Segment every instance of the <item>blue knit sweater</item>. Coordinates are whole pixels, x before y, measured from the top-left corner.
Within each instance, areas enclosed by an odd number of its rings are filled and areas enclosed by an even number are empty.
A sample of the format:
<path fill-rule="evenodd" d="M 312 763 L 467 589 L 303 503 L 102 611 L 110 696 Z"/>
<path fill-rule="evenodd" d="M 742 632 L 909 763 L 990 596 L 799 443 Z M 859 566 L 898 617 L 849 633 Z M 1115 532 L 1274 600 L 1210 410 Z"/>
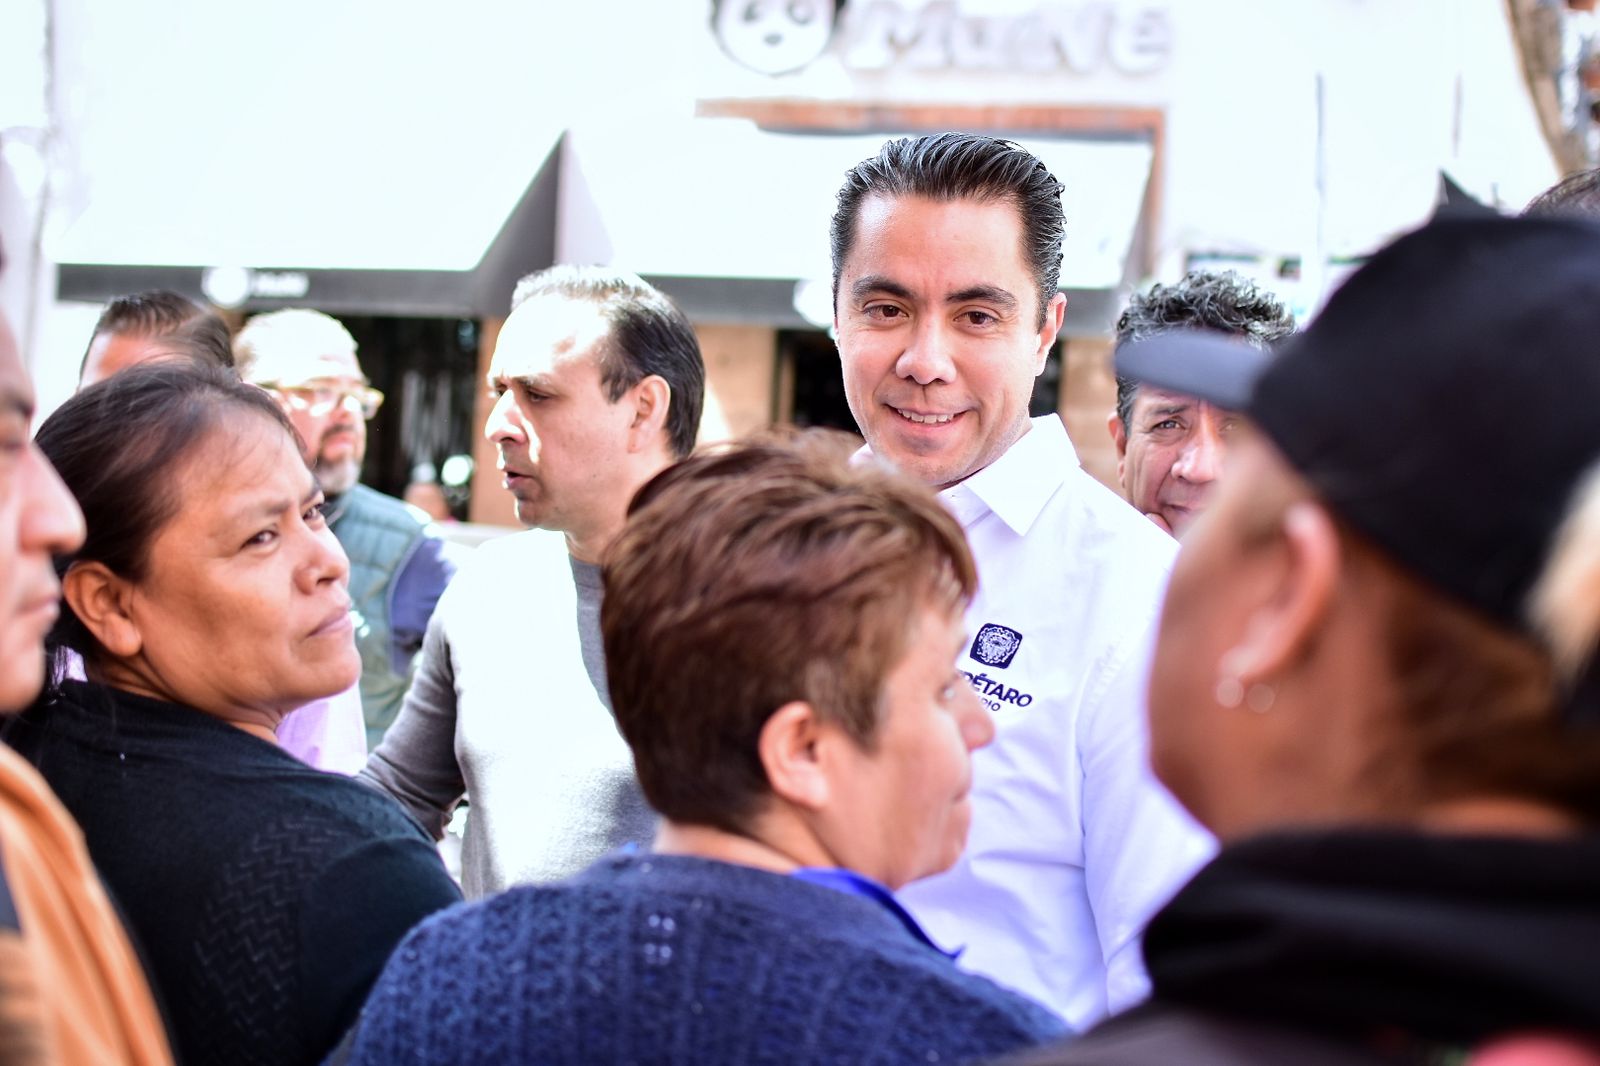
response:
<path fill-rule="evenodd" d="M 862 897 L 760 870 L 682 856 L 615 855 L 563 883 L 523 887 L 437 915 L 420 925 L 397 949 L 366 1004 L 349 1061 L 356 1063 L 507 1064 L 860 1064 L 953 1063 L 982 1058 L 1064 1035 L 1063 1023 L 1043 1007 L 965 971 L 919 940 L 881 905 Z"/>

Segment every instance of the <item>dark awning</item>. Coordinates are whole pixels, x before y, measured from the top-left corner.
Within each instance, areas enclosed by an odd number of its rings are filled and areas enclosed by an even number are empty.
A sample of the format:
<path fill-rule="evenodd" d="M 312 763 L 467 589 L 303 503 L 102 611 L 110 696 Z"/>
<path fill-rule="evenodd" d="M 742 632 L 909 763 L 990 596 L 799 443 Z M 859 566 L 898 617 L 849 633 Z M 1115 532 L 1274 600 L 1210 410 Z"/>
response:
<path fill-rule="evenodd" d="M 836 191 L 847 169 L 875 152 L 889 134 L 775 133 L 735 119 L 689 119 L 605 128 L 585 126 L 543 139 L 544 151 L 516 177 L 502 158 L 489 173 L 425 175 L 406 186 L 396 175 L 371 196 L 360 195 L 379 180 L 370 170 L 335 181 L 286 179 L 287 189 L 254 177 L 249 196 L 237 184 L 211 196 L 115 187 L 83 213 L 58 245 L 58 298 L 98 302 L 126 293 L 160 286 L 248 311 L 295 305 L 348 314 L 504 316 L 515 279 L 555 262 L 607 264 L 638 273 L 662 287 L 694 320 L 796 327 L 821 325 L 814 302 L 820 286 L 824 322 L 830 273 L 828 227 Z M 1068 239 L 1060 285 L 1069 295 L 1067 333 L 1103 333 L 1117 310 L 1118 288 L 1146 266 L 1129 260 L 1139 231 L 1153 151 L 1147 140 L 1031 137 L 1026 142 L 1066 184 Z"/>
<path fill-rule="evenodd" d="M 273 188 L 252 171 L 251 180 L 159 190 L 118 182 L 96 199 L 52 248 L 59 265 L 57 297 L 99 303 L 121 294 L 160 287 L 247 311 L 307 305 L 333 313 L 485 317 L 504 316 L 515 279 L 554 262 L 560 134 L 545 134 L 522 152 L 503 151 L 497 165 L 486 157 L 459 164 L 478 168 L 469 173 L 423 169 L 407 177 L 390 158 L 363 170 Z"/>

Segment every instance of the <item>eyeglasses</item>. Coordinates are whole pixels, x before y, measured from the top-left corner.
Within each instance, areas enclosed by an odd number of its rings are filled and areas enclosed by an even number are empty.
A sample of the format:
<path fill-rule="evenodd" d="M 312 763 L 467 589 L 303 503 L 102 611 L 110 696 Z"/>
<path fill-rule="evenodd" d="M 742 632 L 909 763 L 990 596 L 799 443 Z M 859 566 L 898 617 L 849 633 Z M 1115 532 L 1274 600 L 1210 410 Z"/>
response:
<path fill-rule="evenodd" d="M 364 419 L 369 420 L 374 417 L 384 400 L 384 394 L 376 389 L 364 386 L 317 386 L 285 387 L 279 386 L 278 390 L 291 405 L 307 411 L 314 416 L 321 416 L 354 400 Z"/>

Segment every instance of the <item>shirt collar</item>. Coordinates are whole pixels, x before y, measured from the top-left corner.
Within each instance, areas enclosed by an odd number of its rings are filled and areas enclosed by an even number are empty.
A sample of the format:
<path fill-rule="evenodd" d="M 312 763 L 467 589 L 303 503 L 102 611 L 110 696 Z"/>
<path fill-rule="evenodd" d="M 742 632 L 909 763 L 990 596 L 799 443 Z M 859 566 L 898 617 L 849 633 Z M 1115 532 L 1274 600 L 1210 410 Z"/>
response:
<path fill-rule="evenodd" d="M 1029 430 L 998 459 L 961 482 L 942 491 L 939 496 L 966 529 L 986 513 L 993 512 L 1017 535 L 1026 535 L 1048 501 L 1079 461 L 1060 416 L 1051 414 L 1032 419 Z"/>
<path fill-rule="evenodd" d="M 956 961 L 962 953 L 960 949 L 950 952 L 939 947 L 884 886 L 852 870 L 830 867 L 802 867 L 791 872 L 793 878 L 871 900 L 889 912 L 916 939 L 951 959 Z"/>

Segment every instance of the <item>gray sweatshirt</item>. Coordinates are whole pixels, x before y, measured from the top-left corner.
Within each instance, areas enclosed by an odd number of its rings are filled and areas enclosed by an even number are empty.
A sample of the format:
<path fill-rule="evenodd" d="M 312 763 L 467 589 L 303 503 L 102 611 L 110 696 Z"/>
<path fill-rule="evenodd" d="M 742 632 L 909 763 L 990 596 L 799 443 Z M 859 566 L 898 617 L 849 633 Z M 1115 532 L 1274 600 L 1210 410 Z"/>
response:
<path fill-rule="evenodd" d="M 648 842 L 656 820 L 639 791 L 631 756 L 610 714 L 598 633 L 598 572 L 572 563 L 561 533 L 533 530 L 483 543 L 447 588 L 430 622 L 414 681 L 398 717 L 362 772 L 362 779 L 393 795 L 437 840 L 463 793 L 471 799 L 461 863 L 463 891 L 470 900 L 519 883 L 560 879 L 583 868 L 599 856 L 627 842 Z M 579 580 L 586 586 L 580 603 Z"/>

